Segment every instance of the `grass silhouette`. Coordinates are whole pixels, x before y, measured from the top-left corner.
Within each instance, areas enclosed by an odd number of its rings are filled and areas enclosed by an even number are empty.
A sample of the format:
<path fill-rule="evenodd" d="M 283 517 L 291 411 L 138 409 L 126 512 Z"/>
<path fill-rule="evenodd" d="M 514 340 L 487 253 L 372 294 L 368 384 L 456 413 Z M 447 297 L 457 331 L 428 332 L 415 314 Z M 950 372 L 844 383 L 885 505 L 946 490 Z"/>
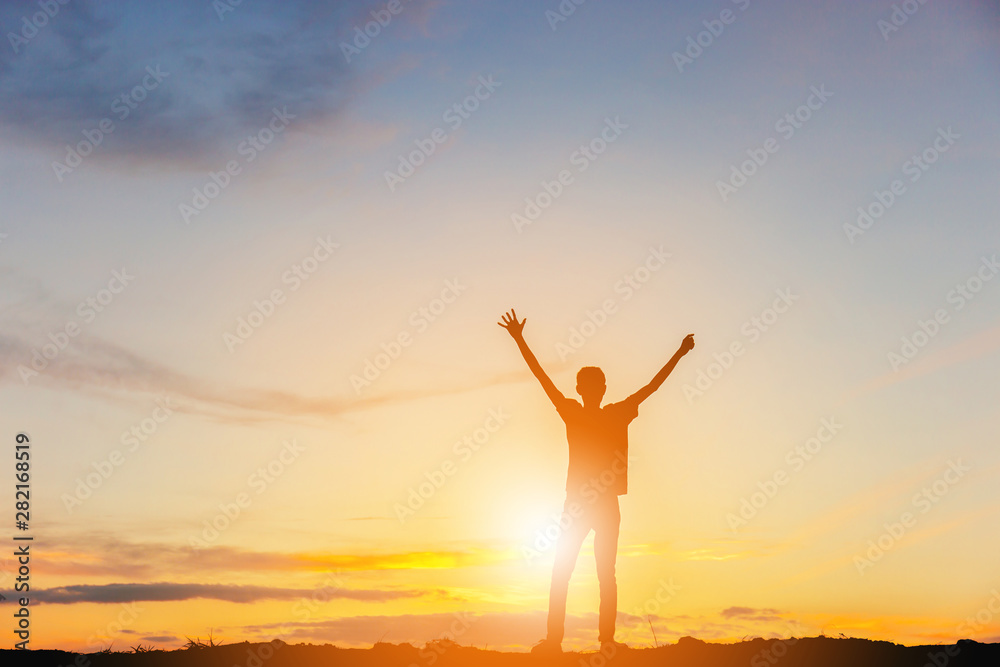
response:
<path fill-rule="evenodd" d="M 39 667 L 323 667 L 330 665 L 349 667 L 526 667 L 540 665 L 575 667 L 604 667 L 612 665 L 643 667 L 663 666 L 676 667 L 923 667 L 928 664 L 943 667 L 991 666 L 1000 665 L 1000 644 L 986 644 L 964 639 L 953 645 L 903 646 L 884 641 L 848 638 L 819 637 L 781 640 L 756 638 L 731 644 L 707 643 L 691 637 L 683 637 L 676 643 L 650 648 L 621 649 L 616 652 L 567 652 L 560 655 L 543 657 L 526 653 L 505 653 L 463 646 L 449 641 L 428 643 L 421 648 L 408 644 L 376 643 L 371 649 L 347 649 L 331 645 L 287 644 L 283 642 L 218 644 L 210 634 L 207 641 L 189 639 L 183 648 L 169 651 L 138 645 L 129 650 L 113 651 L 109 648 L 96 653 L 82 654 L 51 650 L 0 650 L 0 664 Z"/>

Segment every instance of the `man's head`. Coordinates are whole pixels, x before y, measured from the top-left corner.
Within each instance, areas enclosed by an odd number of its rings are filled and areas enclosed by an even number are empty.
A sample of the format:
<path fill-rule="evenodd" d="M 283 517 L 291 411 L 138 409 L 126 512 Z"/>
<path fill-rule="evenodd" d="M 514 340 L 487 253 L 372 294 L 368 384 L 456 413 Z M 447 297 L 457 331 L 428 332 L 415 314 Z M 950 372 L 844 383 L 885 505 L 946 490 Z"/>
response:
<path fill-rule="evenodd" d="M 606 390 L 606 381 L 604 373 L 600 368 L 591 366 L 581 368 L 577 375 L 577 385 L 576 390 L 584 400 L 584 404 L 594 403 L 599 406 Z"/>

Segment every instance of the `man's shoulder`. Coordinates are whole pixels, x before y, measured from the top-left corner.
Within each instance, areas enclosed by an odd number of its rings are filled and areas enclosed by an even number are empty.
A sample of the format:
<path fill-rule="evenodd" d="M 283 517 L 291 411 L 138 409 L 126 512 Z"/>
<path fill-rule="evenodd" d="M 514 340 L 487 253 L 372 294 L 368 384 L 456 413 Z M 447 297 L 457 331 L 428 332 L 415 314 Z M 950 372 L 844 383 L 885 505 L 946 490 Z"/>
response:
<path fill-rule="evenodd" d="M 634 395 L 618 402 L 607 404 L 602 409 L 610 414 L 637 416 L 638 408 L 639 402 Z"/>
<path fill-rule="evenodd" d="M 568 423 L 571 421 L 575 422 L 579 420 L 584 407 L 577 400 L 563 396 L 560 400 L 554 401 L 555 407 L 557 412 L 564 422 Z"/>
<path fill-rule="evenodd" d="M 564 397 L 562 399 L 556 402 L 556 408 L 560 411 L 567 410 L 571 411 L 577 409 L 582 409 L 582 404 L 574 398 Z"/>

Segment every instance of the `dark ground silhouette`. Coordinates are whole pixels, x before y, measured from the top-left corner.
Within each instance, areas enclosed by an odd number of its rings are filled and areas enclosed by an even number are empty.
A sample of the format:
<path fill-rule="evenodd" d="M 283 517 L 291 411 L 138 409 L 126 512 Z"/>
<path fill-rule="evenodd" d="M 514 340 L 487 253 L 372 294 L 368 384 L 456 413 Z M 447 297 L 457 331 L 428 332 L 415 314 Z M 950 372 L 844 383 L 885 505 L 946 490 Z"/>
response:
<path fill-rule="evenodd" d="M 535 665 L 586 667 L 624 666 L 715 667 L 890 667 L 956 667 L 1000 665 L 1000 644 L 983 644 L 963 639 L 956 645 L 907 647 L 894 644 L 860 639 L 806 638 L 798 640 L 770 640 L 758 639 L 732 644 L 710 644 L 685 636 L 677 644 L 645 649 L 619 649 L 615 655 L 586 652 L 548 656 L 490 651 L 444 643 L 433 643 L 420 648 L 407 644 L 376 644 L 372 649 L 342 649 L 331 645 L 237 644 L 174 651 L 116 652 L 81 655 L 62 651 L 30 651 L 0 650 L 0 664 L 5 666 L 60 667 L 310 667 L 316 666 L 373 667 L 524 667 Z"/>

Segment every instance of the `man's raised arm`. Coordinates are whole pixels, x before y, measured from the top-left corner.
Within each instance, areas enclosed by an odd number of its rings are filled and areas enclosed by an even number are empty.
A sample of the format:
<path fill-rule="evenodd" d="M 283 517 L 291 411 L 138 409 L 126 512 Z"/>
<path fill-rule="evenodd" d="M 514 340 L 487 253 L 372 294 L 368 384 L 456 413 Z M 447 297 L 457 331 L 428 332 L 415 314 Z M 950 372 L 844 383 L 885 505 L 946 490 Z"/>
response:
<path fill-rule="evenodd" d="M 526 343 L 523 336 L 523 328 L 527 318 L 518 322 L 514 309 L 504 315 L 498 325 L 506 329 L 516 343 L 530 370 L 540 383 L 549 399 L 558 407 L 565 397 L 556 387 L 544 371 L 537 359 Z"/>
<path fill-rule="evenodd" d="M 631 401 L 635 401 L 636 405 L 642 402 L 660 387 L 682 357 L 694 347 L 694 339 L 693 334 L 689 334 L 683 340 L 680 346 L 673 356 L 654 377 L 647 385 L 625 400 Z"/>

